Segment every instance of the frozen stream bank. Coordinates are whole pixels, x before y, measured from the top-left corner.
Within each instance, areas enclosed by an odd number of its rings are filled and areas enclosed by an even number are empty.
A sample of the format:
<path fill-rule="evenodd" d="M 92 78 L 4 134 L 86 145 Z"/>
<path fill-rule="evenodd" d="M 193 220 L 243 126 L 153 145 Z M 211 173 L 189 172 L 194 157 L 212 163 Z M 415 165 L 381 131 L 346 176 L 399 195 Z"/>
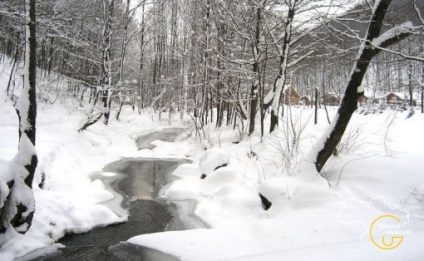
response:
<path fill-rule="evenodd" d="M 136 235 L 159 232 L 170 230 L 178 230 L 185 229 L 187 223 L 191 227 L 202 227 L 202 222 L 189 213 L 193 207 L 190 202 L 178 202 L 179 208 L 177 209 L 174 203 L 165 201 L 159 198 L 160 191 L 163 187 L 176 179 L 171 173 L 180 165 L 191 161 L 184 159 L 140 158 L 125 158 L 119 161 L 108 164 L 102 171 L 117 173 L 116 177 L 102 177 L 100 174 L 92 177 L 102 179 L 107 186 L 114 190 L 117 196 L 122 196 L 122 206 L 129 211 L 129 217 L 126 223 L 100 228 L 96 228 L 87 233 L 68 235 L 59 242 L 67 247 L 52 255 L 37 258 L 36 260 L 154 260 L 177 260 L 176 258 L 148 249 L 122 242 Z M 182 129 L 170 128 L 141 137 L 137 140 L 137 144 L 140 149 L 153 149 L 151 142 L 155 140 L 172 141 L 181 133 Z M 179 217 L 178 213 L 182 214 L 183 218 Z"/>

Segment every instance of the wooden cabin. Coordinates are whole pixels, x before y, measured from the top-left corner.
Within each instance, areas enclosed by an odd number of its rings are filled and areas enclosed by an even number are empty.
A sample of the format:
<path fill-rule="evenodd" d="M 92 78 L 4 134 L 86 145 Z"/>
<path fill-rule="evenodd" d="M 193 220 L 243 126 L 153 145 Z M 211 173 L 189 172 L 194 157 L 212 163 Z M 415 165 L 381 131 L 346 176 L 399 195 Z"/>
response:
<path fill-rule="evenodd" d="M 368 104 L 369 99 L 370 98 L 364 95 L 362 95 L 358 98 L 358 102 L 360 106 L 364 106 Z"/>
<path fill-rule="evenodd" d="M 284 104 L 287 105 L 298 105 L 300 101 L 300 97 L 301 98 L 297 91 L 292 87 L 288 87 L 284 92 Z"/>
<path fill-rule="evenodd" d="M 300 104 L 304 105 L 309 106 L 311 103 L 310 99 L 306 96 L 302 96 L 300 99 Z"/>
<path fill-rule="evenodd" d="M 398 105 L 403 103 L 404 99 L 403 99 L 401 94 L 396 93 L 392 92 L 391 92 L 387 94 L 383 97 L 384 99 L 386 104 L 389 105 Z"/>
<path fill-rule="evenodd" d="M 341 100 L 341 96 L 334 93 L 327 92 L 321 96 L 320 99 L 321 104 L 323 104 L 331 106 L 337 106 L 339 105 Z"/>

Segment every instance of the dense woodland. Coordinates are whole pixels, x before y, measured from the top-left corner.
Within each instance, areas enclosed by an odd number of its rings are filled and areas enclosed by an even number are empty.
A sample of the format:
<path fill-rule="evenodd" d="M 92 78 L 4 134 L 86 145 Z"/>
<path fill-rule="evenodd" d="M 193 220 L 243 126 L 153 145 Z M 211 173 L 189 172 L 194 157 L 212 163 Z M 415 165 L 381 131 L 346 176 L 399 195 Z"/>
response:
<path fill-rule="evenodd" d="M 358 49 L 367 29 L 372 3 L 358 1 L 356 6 L 347 9 L 346 1 L 334 1 L 327 5 L 325 1 L 296 0 L 292 1 L 258 0 L 241 1 L 237 0 L 225 1 L 200 0 L 192 1 L 103 0 L 81 1 L 38 0 L 37 5 L 37 61 L 42 77 L 51 78 L 54 71 L 67 79 L 74 96 L 90 96 L 89 102 L 94 103 L 100 100 L 109 107 L 119 110 L 120 104 L 133 104 L 140 108 L 152 107 L 157 110 L 185 111 L 199 117 L 200 126 L 215 118 L 217 125 L 232 123 L 236 119 L 251 119 L 249 133 L 253 132 L 255 125 L 253 121 L 258 112 L 263 116 L 266 109 L 278 110 L 279 102 L 271 102 L 280 99 L 280 94 L 275 88 L 276 79 L 282 77 L 283 86 L 292 86 L 303 99 L 305 104 L 313 104 L 318 89 L 318 101 L 328 100 L 324 95 L 341 97 Z M 423 50 L 423 37 L 419 29 L 411 36 L 391 46 L 389 52 L 382 52 L 374 58 L 363 83 L 369 103 L 374 104 L 376 100 L 390 92 L 397 92 L 419 104 L 423 74 L 422 54 Z M 24 18 L 23 1 L 5 0 L 0 2 L 0 42 L 1 54 L 18 61 L 23 59 L 24 32 L 23 24 Z M 422 1 L 396 0 L 390 5 L 383 27 L 390 28 L 409 20 L 418 26 L 422 25 Z M 58 90 L 50 90 L 47 86 L 38 93 L 45 99 L 54 100 Z M 334 10 L 345 11 L 336 17 Z"/>

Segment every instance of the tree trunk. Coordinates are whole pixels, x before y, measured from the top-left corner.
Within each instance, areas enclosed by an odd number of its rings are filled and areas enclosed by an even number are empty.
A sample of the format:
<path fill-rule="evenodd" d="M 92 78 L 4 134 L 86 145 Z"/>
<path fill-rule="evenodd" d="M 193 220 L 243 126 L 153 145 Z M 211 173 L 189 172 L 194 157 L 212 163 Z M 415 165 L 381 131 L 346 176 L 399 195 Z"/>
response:
<path fill-rule="evenodd" d="M 209 23 L 210 15 L 210 4 L 209 0 L 207 0 L 206 5 L 206 10 L 205 27 L 204 25 L 205 33 L 205 43 L 203 61 L 204 68 L 203 75 L 202 93 L 202 97 L 201 118 L 200 116 L 201 122 L 201 127 L 202 127 L 207 124 L 208 118 L 208 113 L 209 105 L 208 107 L 209 98 L 208 93 L 209 95 L 209 88 L 207 88 L 208 83 L 208 66 L 209 54 L 208 56 L 209 50 L 209 33 L 210 27 Z"/>
<path fill-rule="evenodd" d="M 319 91 L 318 93 L 318 88 L 315 88 L 315 102 L 314 100 L 315 107 L 314 122 L 315 126 L 317 124 L 318 120 L 318 95 Z"/>
<path fill-rule="evenodd" d="M 143 106 L 143 101 L 147 94 L 143 93 L 144 81 L 144 74 L 143 76 L 144 70 L 144 55 L 145 43 L 144 39 L 145 35 L 145 1 L 147 0 L 143 0 L 142 5 L 141 29 L 140 50 L 140 57 L 139 78 L 139 92 L 138 111 L 140 115 L 141 113 L 141 109 Z"/>
<path fill-rule="evenodd" d="M 422 69 L 421 74 L 422 81 L 421 85 L 422 83 L 421 90 L 421 113 L 424 113 L 424 62 L 422 62 L 421 65 L 421 71 Z M 421 46 L 421 52 L 423 52 L 423 46 Z"/>
<path fill-rule="evenodd" d="M 249 133 L 249 137 L 255 129 L 255 120 L 257 112 L 258 102 L 259 90 L 261 82 L 260 78 L 259 54 L 260 50 L 259 48 L 261 33 L 261 29 L 262 9 L 264 8 L 263 3 L 256 8 L 256 17 L 255 40 L 252 46 L 253 58 L 254 58 L 253 69 L 254 79 L 251 87 L 250 98 L 250 114 Z"/>
<path fill-rule="evenodd" d="M 292 25 L 293 19 L 295 15 L 296 6 L 299 2 L 299 0 L 294 0 L 292 4 L 290 4 L 285 24 L 285 28 L 282 47 L 279 51 L 280 55 L 279 72 L 274 82 L 274 86 L 270 93 L 265 98 L 265 108 L 271 106 L 270 132 L 270 133 L 277 127 L 278 123 L 278 111 L 281 94 L 283 93 L 286 80 L 286 76 L 287 72 L 289 51 L 290 46 L 292 29 Z"/>
<path fill-rule="evenodd" d="M 363 93 L 363 87 L 360 88 L 363 78 L 373 57 L 380 52 L 380 49 L 372 46 L 371 42 L 380 35 L 380 32 L 384 18 L 386 12 L 391 0 L 382 0 L 377 2 L 369 24 L 367 34 L 359 50 L 357 58 L 353 66 L 341 104 L 327 134 L 318 142 L 317 147 L 318 148 L 316 158 L 315 165 L 318 172 L 320 172 L 340 141 L 344 133 L 353 113 L 357 108 L 357 100 Z M 403 31 L 389 37 L 380 38 L 381 42 L 379 44 L 380 47 L 387 47 L 403 39 L 408 36 L 410 32 Z"/>
<path fill-rule="evenodd" d="M 126 4 L 124 16 L 122 19 L 124 22 L 124 35 L 122 39 L 121 46 L 121 53 L 119 71 L 118 80 L 122 83 L 123 72 L 125 59 L 126 50 L 127 42 L 128 29 L 129 19 L 129 12 L 130 8 L 131 0 L 126 0 Z M 116 120 L 119 120 L 120 114 L 122 110 L 123 105 L 122 94 L 122 86 L 123 88 L 122 84 L 119 88 L 120 88 L 119 93 L 119 102 L 120 102 L 118 111 L 116 115 Z"/>
<path fill-rule="evenodd" d="M 105 22 L 103 34 L 102 63 L 102 77 L 103 97 L 102 96 L 104 123 L 107 125 L 109 121 L 110 114 L 111 96 L 111 82 L 112 78 L 111 71 L 111 59 L 112 25 L 112 19 L 114 7 L 114 0 L 104 0 L 105 8 L 104 12 L 105 16 Z"/>
<path fill-rule="evenodd" d="M 409 69 L 408 72 L 408 82 L 409 100 L 409 107 L 410 105 L 408 117 L 410 117 L 415 113 L 414 106 L 413 94 L 414 90 L 413 83 L 413 77 L 412 73 L 413 69 L 413 66 L 411 61 L 409 61 L 408 64 Z M 411 42 L 409 38 L 408 39 L 408 55 L 411 55 Z"/>
<path fill-rule="evenodd" d="M 0 195 L 0 246 L 4 241 L 2 235 L 11 225 L 18 233 L 26 233 L 31 225 L 35 208 L 34 195 L 32 189 L 32 184 L 38 161 L 35 149 L 36 133 L 36 115 L 37 113 L 36 102 L 36 29 L 35 0 L 25 0 L 26 18 L 26 24 L 25 28 L 26 36 L 25 61 L 24 76 L 24 87 L 16 105 L 16 110 L 19 120 L 19 149 L 13 161 L 15 165 L 21 166 L 21 168 L 14 168 L 11 179 L 6 182 L 9 189 L 8 195 Z"/>

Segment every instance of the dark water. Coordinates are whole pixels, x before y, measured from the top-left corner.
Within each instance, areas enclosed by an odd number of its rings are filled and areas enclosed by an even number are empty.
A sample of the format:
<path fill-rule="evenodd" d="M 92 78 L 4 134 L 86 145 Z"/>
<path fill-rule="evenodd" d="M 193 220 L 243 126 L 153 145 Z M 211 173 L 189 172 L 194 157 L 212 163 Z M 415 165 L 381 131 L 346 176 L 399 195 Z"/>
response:
<path fill-rule="evenodd" d="M 129 210 L 128 222 L 94 229 L 87 233 L 67 235 L 58 242 L 66 246 L 56 253 L 46 256 L 39 256 L 36 260 L 141 260 L 179 260 L 169 255 L 150 249 L 130 244 L 125 241 L 133 236 L 170 230 L 181 230 L 191 226 L 197 227 L 203 225 L 201 221 L 189 213 L 182 214 L 183 220 L 178 214 L 182 210 L 177 210 L 176 206 L 159 198 L 160 190 L 176 179 L 171 173 L 181 164 L 191 162 L 186 159 L 127 158 L 126 158 L 107 165 L 102 171 L 107 172 L 113 172 L 118 174 L 117 178 L 112 178 L 110 184 L 105 181 L 115 192 L 122 196 L 122 206 Z M 164 129 L 166 130 L 143 136 L 136 140 L 140 149 L 151 148 L 150 143 L 154 140 L 172 141 L 181 133 L 183 129 Z M 188 201 L 180 203 L 187 211 L 191 211 L 192 204 Z M 92 178 L 99 178 L 102 176 L 98 175 Z"/>
<path fill-rule="evenodd" d="M 168 142 L 172 142 L 176 140 L 174 139 L 183 132 L 183 129 L 179 128 L 166 128 L 161 131 L 157 132 L 155 132 L 139 137 L 136 141 L 137 147 L 140 149 L 152 149 L 156 147 L 156 146 L 150 143 L 154 141 L 159 140 Z"/>

